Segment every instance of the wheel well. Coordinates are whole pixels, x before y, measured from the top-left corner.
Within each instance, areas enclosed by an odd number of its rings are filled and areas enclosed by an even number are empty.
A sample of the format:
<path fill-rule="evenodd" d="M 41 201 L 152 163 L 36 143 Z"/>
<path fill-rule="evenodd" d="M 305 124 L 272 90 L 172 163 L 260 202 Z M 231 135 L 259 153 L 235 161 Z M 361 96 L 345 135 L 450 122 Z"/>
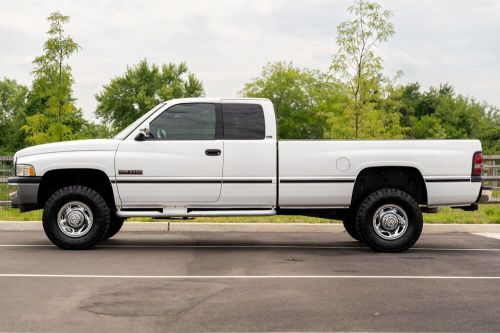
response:
<path fill-rule="evenodd" d="M 42 208 L 48 199 L 54 192 L 63 187 L 71 185 L 79 185 L 91 188 L 103 196 L 106 201 L 111 207 L 115 207 L 113 192 L 109 178 L 103 171 L 94 169 L 61 169 L 49 171 L 44 174 L 41 180 L 37 199 L 39 207 Z"/>
<path fill-rule="evenodd" d="M 412 167 L 372 167 L 362 170 L 357 177 L 352 194 L 351 206 L 356 205 L 369 194 L 377 190 L 385 188 L 394 188 L 402 190 L 411 195 L 420 205 L 427 205 L 427 192 L 424 180 L 419 170 Z"/>

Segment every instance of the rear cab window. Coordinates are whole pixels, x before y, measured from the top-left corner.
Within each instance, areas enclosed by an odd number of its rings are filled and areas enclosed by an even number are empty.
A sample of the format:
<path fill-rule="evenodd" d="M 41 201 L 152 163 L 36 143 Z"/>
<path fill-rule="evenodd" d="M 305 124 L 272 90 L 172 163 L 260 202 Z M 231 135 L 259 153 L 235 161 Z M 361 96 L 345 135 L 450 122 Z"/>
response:
<path fill-rule="evenodd" d="M 261 105 L 257 104 L 235 103 L 222 103 L 223 116 L 224 140 L 261 140 L 265 139 L 265 122 L 264 113 Z"/>

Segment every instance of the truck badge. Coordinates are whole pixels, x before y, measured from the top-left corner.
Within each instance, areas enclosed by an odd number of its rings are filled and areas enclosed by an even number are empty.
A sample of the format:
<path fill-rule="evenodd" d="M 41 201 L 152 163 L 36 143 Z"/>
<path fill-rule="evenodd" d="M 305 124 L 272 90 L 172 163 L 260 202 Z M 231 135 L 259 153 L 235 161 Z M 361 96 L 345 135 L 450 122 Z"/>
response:
<path fill-rule="evenodd" d="M 141 175 L 143 174 L 143 170 L 118 170 L 118 173 L 121 175 Z"/>

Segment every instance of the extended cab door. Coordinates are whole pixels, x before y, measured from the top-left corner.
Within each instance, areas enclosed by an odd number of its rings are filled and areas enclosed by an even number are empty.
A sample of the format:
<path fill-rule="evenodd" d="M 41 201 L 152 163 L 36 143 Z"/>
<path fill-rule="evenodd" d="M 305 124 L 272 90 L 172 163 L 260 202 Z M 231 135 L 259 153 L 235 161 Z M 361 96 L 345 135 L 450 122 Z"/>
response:
<path fill-rule="evenodd" d="M 222 100 L 224 131 L 224 159 L 223 182 L 221 195 L 218 205 L 225 206 L 264 208 L 275 207 L 277 199 L 277 186 L 276 182 L 277 164 L 277 149 L 275 117 L 271 102 L 267 100 L 246 100 Z"/>
<path fill-rule="evenodd" d="M 184 206 L 196 203 L 217 201 L 220 195 L 222 178 L 223 158 L 224 157 L 222 135 L 222 111 L 219 103 L 188 103 L 174 105 L 165 110 L 155 118 L 149 122 L 150 137 L 143 141 L 137 141 L 133 138 L 129 138 L 123 141 L 118 148 L 115 160 L 116 178 L 119 194 L 123 207 L 153 207 Z M 140 126 L 145 128 L 148 123 Z"/>

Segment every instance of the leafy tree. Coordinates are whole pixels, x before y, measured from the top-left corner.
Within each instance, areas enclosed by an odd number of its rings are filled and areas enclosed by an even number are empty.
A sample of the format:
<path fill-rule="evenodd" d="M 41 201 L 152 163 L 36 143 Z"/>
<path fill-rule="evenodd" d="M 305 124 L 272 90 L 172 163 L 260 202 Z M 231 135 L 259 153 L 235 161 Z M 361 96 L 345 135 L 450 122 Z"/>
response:
<path fill-rule="evenodd" d="M 86 139 L 107 138 L 112 138 L 113 134 L 110 127 L 105 124 L 92 122 L 84 119 L 81 125 L 81 130 L 75 134 L 75 139 Z"/>
<path fill-rule="evenodd" d="M 414 122 L 412 128 L 413 137 L 419 139 L 443 139 L 447 138 L 446 129 L 443 127 L 441 119 L 437 117 L 429 115 L 424 115 Z"/>
<path fill-rule="evenodd" d="M 479 137 L 478 126 L 484 116 L 484 106 L 469 98 L 455 94 L 453 87 L 447 84 L 442 85 L 438 88 L 431 87 L 427 92 L 421 93 L 417 84 L 412 84 L 402 89 L 408 90 L 412 90 L 412 94 L 406 94 L 403 101 L 407 105 L 411 105 L 412 110 L 410 120 L 412 130 L 409 137 L 420 138 L 470 138 Z"/>
<path fill-rule="evenodd" d="M 79 45 L 69 36 L 65 34 L 64 25 L 69 22 L 70 18 L 54 11 L 47 19 L 49 23 L 48 38 L 43 47 L 43 54 L 35 58 L 34 62 L 35 68 L 33 72 L 34 78 L 28 100 L 27 112 L 29 115 L 25 124 L 21 129 L 28 134 L 27 141 L 32 144 L 36 144 L 71 139 L 74 132 L 79 129 L 70 125 L 78 118 L 82 118 L 81 113 L 76 107 L 72 95 L 72 88 L 73 80 L 70 67 L 66 61 L 80 49 Z"/>
<path fill-rule="evenodd" d="M 399 96 L 401 105 L 399 110 L 402 120 L 410 129 L 407 137 L 420 139 L 439 138 L 450 138 L 459 139 L 476 138 L 481 140 L 484 153 L 496 153 L 500 151 L 500 113 L 499 109 L 484 103 L 479 103 L 473 99 L 456 93 L 451 85 L 447 84 L 429 88 L 428 91 L 421 92 L 419 83 L 413 83 L 398 87 L 403 93 Z"/>
<path fill-rule="evenodd" d="M 500 109 L 489 105 L 484 105 L 484 117 L 478 125 L 478 131 L 479 133 L 478 138 L 482 141 L 483 151 L 487 154 L 500 154 Z"/>
<path fill-rule="evenodd" d="M 352 100 L 347 107 L 352 118 L 355 138 L 382 137 L 386 135 L 380 126 L 390 126 L 394 124 L 399 125 L 398 114 L 384 115 L 384 109 L 378 109 L 383 79 L 382 72 L 382 59 L 374 53 L 373 49 L 381 43 L 387 41 L 394 33 L 394 26 L 389 20 L 392 14 L 389 10 L 383 10 L 379 4 L 364 0 L 357 0 L 347 9 L 354 17 L 342 23 L 337 28 L 337 41 L 338 51 L 334 57 L 331 67 L 333 76 L 348 87 Z M 393 127 L 388 129 L 388 133 L 402 132 Z"/>
<path fill-rule="evenodd" d="M 25 115 L 26 101 L 28 93 L 28 89 L 26 86 L 19 84 L 14 80 L 6 78 L 0 81 L 0 133 L 3 133 L 0 137 L 0 153 L 9 153 L 22 147 L 23 139 L 19 129 L 25 121 Z"/>
<path fill-rule="evenodd" d="M 280 62 L 267 64 L 263 69 L 260 77 L 246 84 L 241 92 L 244 96 L 251 97 L 263 97 L 268 98 L 273 102 L 276 112 L 280 138 L 322 138 L 325 128 L 325 123 L 326 117 L 324 107 L 327 103 L 328 94 L 324 93 L 325 89 L 326 77 L 317 71 L 297 68 L 292 63 Z"/>
<path fill-rule="evenodd" d="M 95 113 L 98 117 L 104 120 L 106 124 L 110 126 L 114 132 L 118 132 L 152 108 L 160 102 L 175 98 L 203 96 L 204 92 L 203 86 L 200 80 L 193 74 L 189 72 L 186 63 L 175 64 L 171 63 L 162 65 L 161 68 L 156 65 L 149 65 L 146 60 L 142 60 L 140 63 L 132 67 L 128 67 L 125 73 L 121 76 L 116 77 L 108 84 L 103 87 L 103 91 L 96 95 L 98 103 Z"/>

